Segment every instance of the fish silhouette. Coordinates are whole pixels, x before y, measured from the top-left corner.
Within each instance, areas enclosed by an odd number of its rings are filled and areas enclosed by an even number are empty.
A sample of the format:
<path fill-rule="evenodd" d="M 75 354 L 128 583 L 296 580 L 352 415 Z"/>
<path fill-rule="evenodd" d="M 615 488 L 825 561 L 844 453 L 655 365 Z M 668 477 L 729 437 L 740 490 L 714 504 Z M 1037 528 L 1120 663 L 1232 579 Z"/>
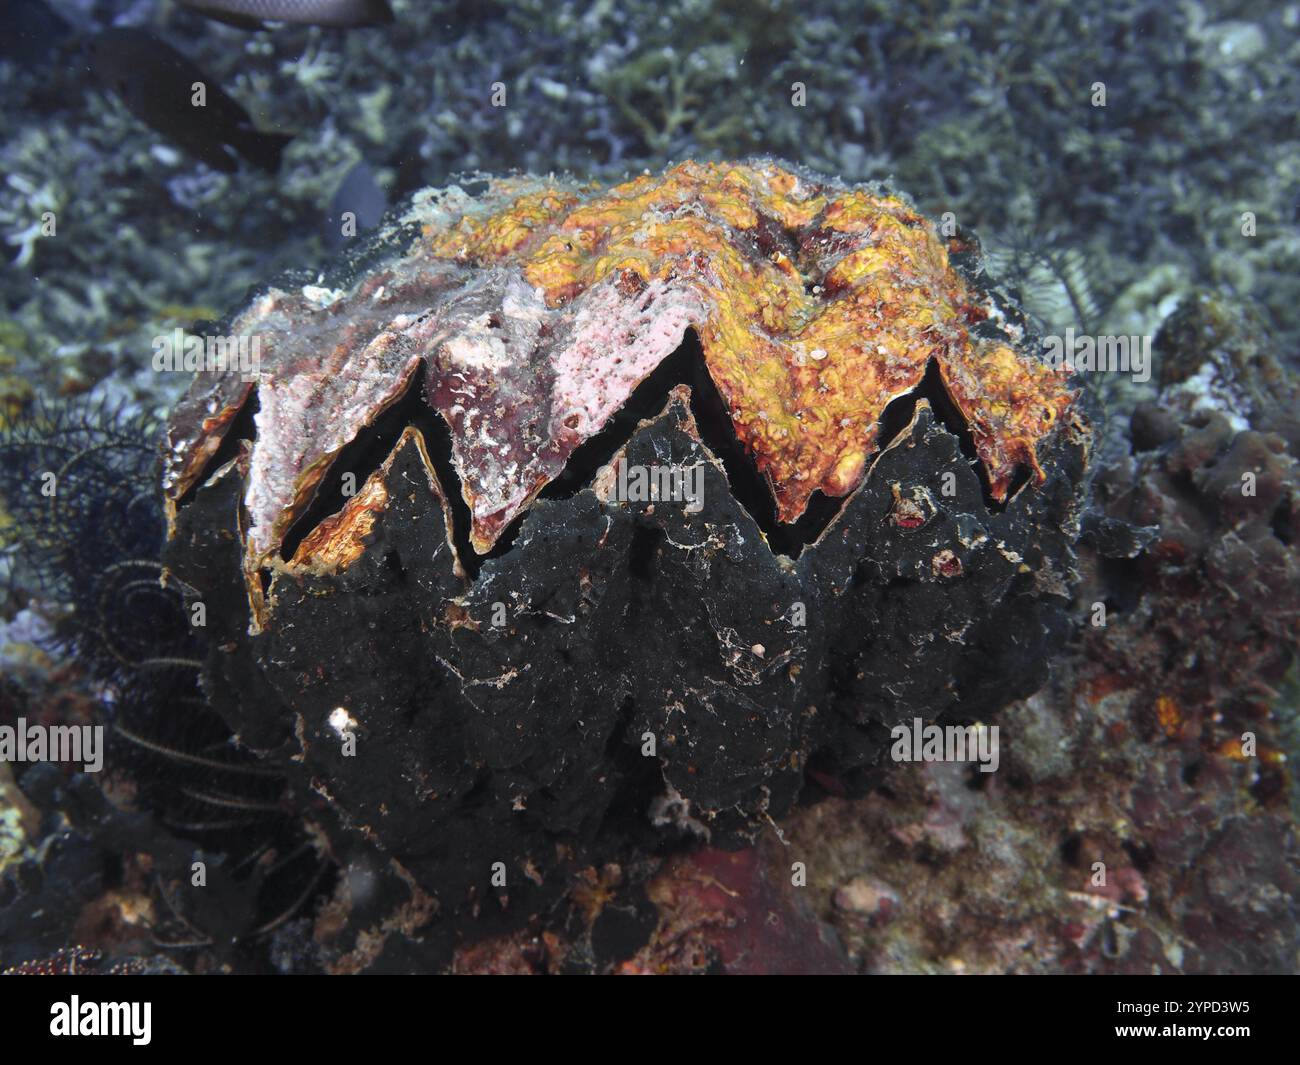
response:
<path fill-rule="evenodd" d="M 247 29 L 261 29 L 267 21 L 314 25 L 335 28 L 352 28 L 391 23 L 394 16 L 386 0 L 180 0 L 181 5 L 209 18 Z"/>
<path fill-rule="evenodd" d="M 136 117 L 189 154 L 221 172 L 235 172 L 240 156 L 269 173 L 278 170 L 281 152 L 293 134 L 259 131 L 246 110 L 191 60 L 155 35 L 139 29 L 114 28 L 93 36 L 87 46 L 92 71 L 103 84 L 114 91 Z M 203 86 L 203 106 L 195 105 L 199 84 Z"/>

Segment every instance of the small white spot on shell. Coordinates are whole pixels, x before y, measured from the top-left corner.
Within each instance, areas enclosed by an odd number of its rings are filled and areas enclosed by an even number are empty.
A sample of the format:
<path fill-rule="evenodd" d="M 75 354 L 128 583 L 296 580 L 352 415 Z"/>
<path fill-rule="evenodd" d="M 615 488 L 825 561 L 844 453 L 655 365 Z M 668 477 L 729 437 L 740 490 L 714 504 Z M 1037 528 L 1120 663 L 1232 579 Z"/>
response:
<path fill-rule="evenodd" d="M 345 707 L 340 706 L 331 711 L 328 720 L 329 727 L 342 739 L 346 733 L 354 731 L 360 723 L 351 716 Z"/>

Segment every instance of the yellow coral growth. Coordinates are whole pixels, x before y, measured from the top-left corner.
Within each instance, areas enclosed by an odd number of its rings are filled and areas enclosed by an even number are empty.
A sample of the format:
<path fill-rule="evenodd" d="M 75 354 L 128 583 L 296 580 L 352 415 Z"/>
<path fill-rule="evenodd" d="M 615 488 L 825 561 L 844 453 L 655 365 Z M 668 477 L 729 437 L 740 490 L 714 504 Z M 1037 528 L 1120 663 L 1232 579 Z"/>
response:
<path fill-rule="evenodd" d="M 568 186 L 529 187 L 498 213 L 466 217 L 445 231 L 427 234 L 426 252 L 461 262 L 512 264 L 557 307 L 613 274 L 688 286 L 710 312 L 695 324 L 710 373 L 728 405 L 737 433 L 770 479 L 782 521 L 797 518 L 814 490 L 842 496 L 861 480 L 880 416 L 890 401 L 918 386 L 931 359 L 936 360 L 951 398 L 966 417 L 996 498 L 1004 499 L 1019 464 L 1038 470 L 1036 446 L 1074 402 L 1064 374 L 970 332 L 990 311 L 949 262 L 947 246 L 931 224 L 895 195 L 814 183 L 775 165 L 686 162 L 660 175 L 645 175 L 610 189 L 581 195 Z"/>

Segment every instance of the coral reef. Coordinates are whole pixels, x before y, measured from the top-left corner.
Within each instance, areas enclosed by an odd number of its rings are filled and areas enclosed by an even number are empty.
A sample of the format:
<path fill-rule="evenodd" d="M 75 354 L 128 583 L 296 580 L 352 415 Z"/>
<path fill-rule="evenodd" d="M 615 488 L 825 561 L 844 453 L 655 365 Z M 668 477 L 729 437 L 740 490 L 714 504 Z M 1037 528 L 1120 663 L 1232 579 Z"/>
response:
<path fill-rule="evenodd" d="M 1300 14 L 1294 4 L 1035 4 L 659 0 L 393 0 L 393 26 L 344 32 L 289 25 L 249 33 L 214 24 L 175 4 L 53 0 L 37 39 L 9 34 L 0 52 L 0 720 L 108 725 L 108 771 L 88 777 L 57 766 L 0 766 L 0 970 L 33 971 L 1004 972 L 1295 971 L 1300 672 L 1296 665 L 1297 92 Z M 229 438 L 170 502 L 183 561 L 164 590 L 150 420 L 172 411 L 190 376 L 151 368 L 157 337 L 234 331 L 223 308 L 255 312 L 267 279 L 327 336 L 343 312 L 371 324 L 352 284 L 420 247 L 462 315 L 518 307 L 504 282 L 470 295 L 462 278 L 524 274 L 547 293 L 536 316 L 550 328 L 611 286 L 672 288 L 701 318 L 600 431 L 494 496 L 481 476 L 496 459 L 462 422 L 457 439 L 422 392 L 428 366 L 343 450 L 315 428 L 317 469 L 267 463 L 266 521 L 289 518 L 252 553 L 238 515 L 270 406 L 220 402 L 229 422 L 191 425 L 176 440 Z M 567 222 L 632 174 L 649 197 L 676 160 L 683 199 L 712 184 L 720 161 L 759 153 L 856 182 L 893 179 L 913 197 L 886 213 L 939 219 L 950 241 L 905 224 L 894 250 L 950 257 L 907 302 L 912 312 L 961 310 L 951 348 L 873 384 L 894 403 L 850 410 L 853 431 L 787 450 L 729 411 L 732 397 L 774 396 L 799 442 L 798 395 L 831 361 L 794 349 L 820 277 L 817 235 L 779 203 L 738 243 L 706 230 L 755 198 L 742 188 L 676 219 L 728 286 L 653 276 L 648 250 L 625 240 L 605 264 L 584 245 L 539 259 L 541 238 L 589 233 Z M 84 46 L 112 24 L 157 33 L 201 66 L 262 128 L 294 133 L 276 173 L 210 170 L 91 81 Z M 1069 382 L 1094 425 L 1082 539 L 1071 547 L 1078 474 L 1039 426 L 976 423 L 994 407 L 951 402 L 962 355 L 1005 341 L 1025 366 L 1034 337 L 1085 332 L 1159 338 L 1152 381 L 1098 372 Z M 1001 727 L 1002 767 L 991 775 L 943 764 L 888 765 L 884 724 L 917 708 Z M 610 504 L 620 468 L 689 462 L 706 482 L 701 513 L 659 500 Z M 340 232 L 338 212 L 360 173 L 373 215 L 427 185 L 465 191 L 389 217 L 377 239 Z M 762 319 L 787 374 L 724 384 L 729 337 Z M 626 699 L 640 685 L 709 699 L 704 720 Z M 559 693 L 565 721 L 511 735 L 525 697 Z M 506 314 L 467 353 L 517 352 L 532 326 Z M 1050 587 L 1016 584 L 980 536 L 1051 570 Z M 766 309 L 727 305 L 737 270 L 784 294 Z M 516 213 L 527 234 L 481 224 L 525 187 L 553 194 Z M 880 537 L 878 557 L 836 569 L 848 533 Z M 376 709 L 446 698 L 445 714 L 376 720 Z M 1061 508 L 1035 543 L 1024 504 L 1056 495 Z M 518 410 L 544 432 L 554 391 L 548 379 Z M 443 878 L 490 849 L 510 865 L 504 888 L 480 868 Z M 539 365 L 520 359 L 492 383 L 498 400 Z M 198 628 L 180 595 L 182 569 L 213 621 Z M 357 760 L 339 759 L 338 708 L 357 729 Z M 854 278 L 850 291 L 903 295 L 888 276 Z M 417 682 L 387 695 L 374 670 L 402 675 L 418 660 Z M 640 643 L 616 638 L 630 623 L 671 615 Z M 355 629 L 335 645 L 311 642 L 338 624 L 344 601 Z M 70 493 L 50 504 L 38 475 L 62 471 Z M 1012 472 L 1005 507 L 993 493 L 998 448 Z M 523 647 L 544 666 L 501 682 Z M 187 890 L 193 860 L 210 867 L 208 894 Z M 584 692 L 573 678 L 599 665 L 608 687 Z M 730 758 L 697 752 L 738 727 Z M 819 488 L 792 478 L 816 454 Z M 942 633 L 969 615 L 965 650 Z M 438 807 L 437 829 L 417 823 L 416 804 Z M 40 3 L 10 5 L 24 29 Z M 250 602 L 269 625 L 249 636 Z"/>

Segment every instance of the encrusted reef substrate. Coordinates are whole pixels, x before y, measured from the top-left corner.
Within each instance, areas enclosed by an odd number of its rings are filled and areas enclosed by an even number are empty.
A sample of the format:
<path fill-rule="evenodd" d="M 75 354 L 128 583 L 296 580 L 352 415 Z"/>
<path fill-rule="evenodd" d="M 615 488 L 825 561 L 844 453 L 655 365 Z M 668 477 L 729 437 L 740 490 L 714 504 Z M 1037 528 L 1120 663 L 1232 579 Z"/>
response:
<path fill-rule="evenodd" d="M 230 320 L 230 332 L 260 335 L 263 364 L 255 380 L 200 378 L 174 416 L 169 438 L 169 578 L 207 608 L 209 699 L 246 744 L 285 766 L 304 797 L 312 793 L 336 858 L 378 844 L 429 911 L 528 916 L 558 897 L 579 870 L 686 837 L 740 845 L 790 809 L 810 775 L 864 788 L 888 759 L 888 728 L 915 717 L 972 722 L 1037 689 L 1064 640 L 1090 432 L 1069 379 L 1036 360 L 1013 308 L 993 294 L 970 241 L 943 238 L 901 198 L 762 163 L 681 167 L 607 190 L 523 178 L 489 182 L 485 193 L 428 193 L 337 272 L 264 289 Z M 624 490 L 629 472 L 667 469 L 692 485 L 690 498 L 644 498 Z"/>

